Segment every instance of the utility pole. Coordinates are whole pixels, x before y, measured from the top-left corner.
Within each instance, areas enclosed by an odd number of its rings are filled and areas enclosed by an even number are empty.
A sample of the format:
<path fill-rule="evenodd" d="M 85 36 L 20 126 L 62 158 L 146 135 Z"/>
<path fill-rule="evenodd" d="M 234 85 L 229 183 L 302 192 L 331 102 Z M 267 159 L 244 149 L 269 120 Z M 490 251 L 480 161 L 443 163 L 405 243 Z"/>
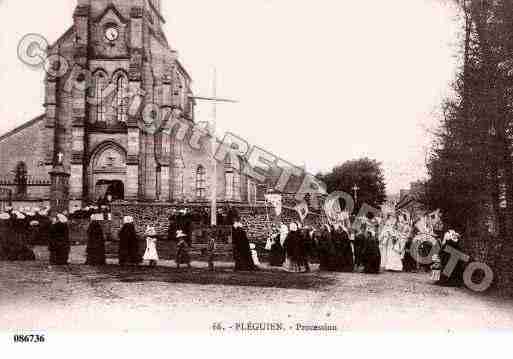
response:
<path fill-rule="evenodd" d="M 212 162 L 213 173 L 212 176 L 211 211 L 211 226 L 217 226 L 217 185 L 218 187 L 217 178 L 217 162 L 215 156 L 217 137 L 217 103 L 238 103 L 235 100 L 219 98 L 217 96 L 217 70 L 214 66 L 213 70 L 212 93 L 212 97 L 191 96 L 190 99 L 212 102 L 212 111 L 211 134 L 212 138 L 211 142 Z"/>

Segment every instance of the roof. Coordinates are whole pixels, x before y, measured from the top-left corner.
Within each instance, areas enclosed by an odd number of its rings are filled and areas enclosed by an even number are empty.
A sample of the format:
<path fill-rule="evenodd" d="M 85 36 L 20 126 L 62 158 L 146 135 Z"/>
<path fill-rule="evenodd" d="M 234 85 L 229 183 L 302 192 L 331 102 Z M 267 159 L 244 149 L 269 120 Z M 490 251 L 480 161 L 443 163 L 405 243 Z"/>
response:
<path fill-rule="evenodd" d="M 43 114 L 23 124 L 8 132 L 1 136 L 0 137 L 0 141 L 1 141 L 25 129 L 31 126 L 40 121 L 44 120 L 45 116 L 44 114 Z"/>
<path fill-rule="evenodd" d="M 54 43 L 49 46 L 49 50 L 53 49 L 53 48 L 61 43 L 65 38 L 73 33 L 75 29 L 73 25 L 68 29 L 68 30 L 61 35 Z"/>
<path fill-rule="evenodd" d="M 411 206 L 412 205 L 422 204 L 422 203 L 416 195 L 412 194 L 407 194 L 403 197 L 402 197 L 395 207 L 397 211 L 398 210 L 403 209 Z"/>
<path fill-rule="evenodd" d="M 150 6 L 152 10 L 156 13 L 159 18 L 161 22 L 166 23 L 166 21 L 162 14 L 160 10 L 155 7 L 152 1 L 149 1 Z"/>
<path fill-rule="evenodd" d="M 190 75 L 185 68 L 181 62 L 177 59 L 175 61 L 178 66 L 179 70 L 188 78 L 188 80 L 192 81 L 192 79 Z"/>

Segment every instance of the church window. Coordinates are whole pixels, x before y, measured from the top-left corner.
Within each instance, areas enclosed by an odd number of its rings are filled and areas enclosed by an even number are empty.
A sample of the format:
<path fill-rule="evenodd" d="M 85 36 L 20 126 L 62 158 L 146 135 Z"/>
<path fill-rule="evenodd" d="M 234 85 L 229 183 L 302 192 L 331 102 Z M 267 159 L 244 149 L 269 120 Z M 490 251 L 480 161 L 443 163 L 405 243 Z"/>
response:
<path fill-rule="evenodd" d="M 124 74 L 120 74 L 117 78 L 116 83 L 116 117 L 118 122 L 127 123 L 128 106 L 127 101 L 128 100 L 127 95 L 127 88 L 128 82 L 126 77 Z"/>
<path fill-rule="evenodd" d="M 17 195 L 21 196 L 25 196 L 27 193 L 27 168 L 25 163 L 23 162 L 19 162 L 16 167 L 15 172 L 15 177 L 16 191 Z"/>
<path fill-rule="evenodd" d="M 173 188 L 173 199 L 179 201 L 183 199 L 184 191 L 183 193 L 184 188 L 184 184 L 183 180 L 184 174 L 183 175 L 184 170 L 180 167 L 176 167 L 175 169 L 174 167 Z"/>
<path fill-rule="evenodd" d="M 204 167 L 200 165 L 197 170 L 196 173 L 196 196 L 198 200 L 202 200 L 206 199 L 207 195 L 206 190 L 206 171 Z"/>
<path fill-rule="evenodd" d="M 234 171 L 233 178 L 233 200 L 238 201 L 240 200 L 241 190 L 241 182 L 240 173 L 236 171 Z"/>
<path fill-rule="evenodd" d="M 233 166 L 231 160 L 228 156 L 225 162 L 225 171 L 226 193 L 226 200 L 231 201 L 239 201 L 241 192 L 240 174 Z"/>
<path fill-rule="evenodd" d="M 96 122 L 105 122 L 106 118 L 105 117 L 104 96 L 105 87 L 106 83 L 106 75 L 102 72 L 98 72 L 95 76 L 95 93 L 96 115 Z"/>

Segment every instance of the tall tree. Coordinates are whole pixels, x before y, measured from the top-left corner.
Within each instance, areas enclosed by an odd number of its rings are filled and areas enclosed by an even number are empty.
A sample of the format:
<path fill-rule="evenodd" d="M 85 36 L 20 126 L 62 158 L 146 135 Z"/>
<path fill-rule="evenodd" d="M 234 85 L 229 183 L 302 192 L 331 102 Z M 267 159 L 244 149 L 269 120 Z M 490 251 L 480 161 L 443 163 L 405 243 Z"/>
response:
<path fill-rule="evenodd" d="M 462 7 L 464 40 L 462 44 L 463 65 L 458 74 L 454 87 L 456 95 L 447 100 L 444 105 L 444 116 L 428 166 L 431 177 L 428 183 L 428 197 L 434 206 L 438 206 L 453 210 L 453 217 L 450 224 L 468 230 L 472 223 L 483 221 L 482 212 L 491 207 L 498 226 L 500 236 L 505 239 L 507 234 L 513 232 L 513 174 L 512 151 L 512 83 L 509 75 L 513 74 L 513 10 L 511 0 L 454 0 Z"/>

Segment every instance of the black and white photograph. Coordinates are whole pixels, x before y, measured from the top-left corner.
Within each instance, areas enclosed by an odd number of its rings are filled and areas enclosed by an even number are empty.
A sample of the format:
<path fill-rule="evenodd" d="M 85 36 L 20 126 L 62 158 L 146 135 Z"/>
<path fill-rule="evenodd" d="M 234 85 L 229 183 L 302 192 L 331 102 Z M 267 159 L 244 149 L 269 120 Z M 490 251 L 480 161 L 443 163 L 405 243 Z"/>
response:
<path fill-rule="evenodd" d="M 304 0 L 0 0 L 0 331 L 10 345 L 43 346 L 57 333 L 86 337 L 87 333 L 158 333 L 167 335 L 343 337 L 349 333 L 424 333 L 450 335 L 461 333 L 513 333 L 513 2 L 509 0 Z M 395 350 L 402 351 L 399 338 Z"/>

